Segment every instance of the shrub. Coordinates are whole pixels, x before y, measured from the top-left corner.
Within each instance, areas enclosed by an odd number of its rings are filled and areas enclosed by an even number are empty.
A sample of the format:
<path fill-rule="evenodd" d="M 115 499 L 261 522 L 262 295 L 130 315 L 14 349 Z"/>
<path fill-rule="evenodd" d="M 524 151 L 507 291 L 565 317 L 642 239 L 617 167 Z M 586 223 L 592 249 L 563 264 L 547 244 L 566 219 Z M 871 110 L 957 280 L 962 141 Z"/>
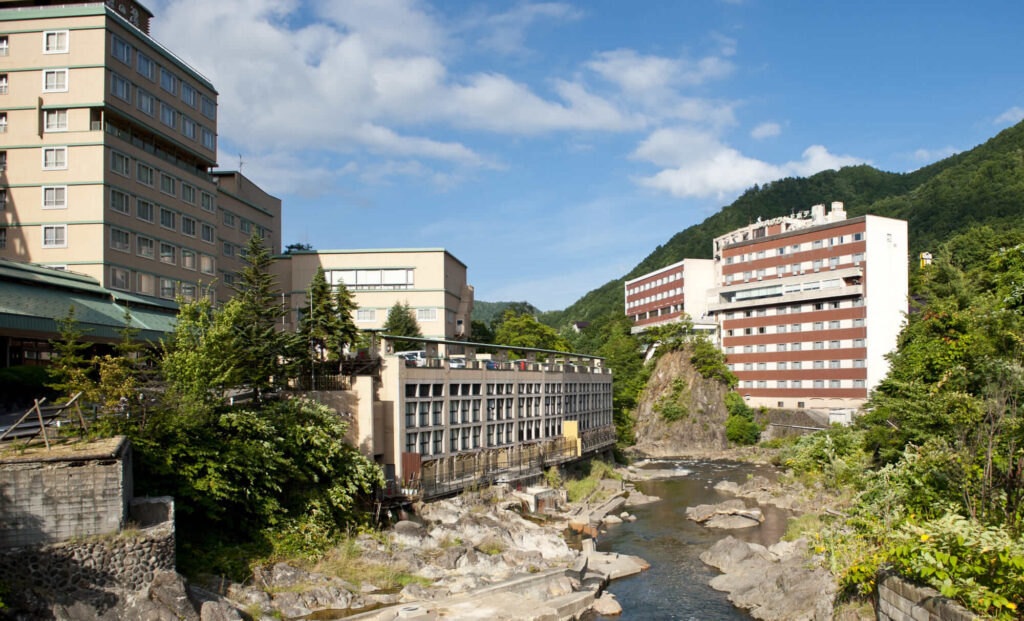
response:
<path fill-rule="evenodd" d="M 726 436 L 729 441 L 741 445 L 752 445 L 757 443 L 760 435 L 760 427 L 753 421 L 743 416 L 737 415 L 730 415 L 726 422 Z"/>
<path fill-rule="evenodd" d="M 654 411 L 660 413 L 663 420 L 670 423 L 683 419 L 689 416 L 689 412 L 688 403 L 690 399 L 690 393 L 687 387 L 685 379 L 680 377 L 675 377 L 671 383 L 671 389 L 668 394 L 663 395 L 653 406 Z"/>

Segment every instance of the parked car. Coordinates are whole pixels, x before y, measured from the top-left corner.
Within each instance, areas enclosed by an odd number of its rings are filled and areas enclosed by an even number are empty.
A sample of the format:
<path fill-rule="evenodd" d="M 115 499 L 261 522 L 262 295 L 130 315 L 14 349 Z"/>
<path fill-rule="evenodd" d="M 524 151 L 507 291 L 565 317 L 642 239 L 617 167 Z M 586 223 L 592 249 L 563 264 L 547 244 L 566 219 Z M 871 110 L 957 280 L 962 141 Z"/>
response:
<path fill-rule="evenodd" d="M 421 367 L 426 366 L 427 359 L 425 350 L 417 350 L 415 351 L 408 351 L 396 352 L 396 356 L 405 360 L 405 366 L 410 367 Z"/>
<path fill-rule="evenodd" d="M 486 369 L 491 370 L 496 370 L 500 369 L 500 364 L 498 361 L 488 360 L 486 362 Z"/>
<path fill-rule="evenodd" d="M 467 363 L 465 358 L 449 358 L 448 362 L 450 369 L 463 369 L 467 367 Z"/>

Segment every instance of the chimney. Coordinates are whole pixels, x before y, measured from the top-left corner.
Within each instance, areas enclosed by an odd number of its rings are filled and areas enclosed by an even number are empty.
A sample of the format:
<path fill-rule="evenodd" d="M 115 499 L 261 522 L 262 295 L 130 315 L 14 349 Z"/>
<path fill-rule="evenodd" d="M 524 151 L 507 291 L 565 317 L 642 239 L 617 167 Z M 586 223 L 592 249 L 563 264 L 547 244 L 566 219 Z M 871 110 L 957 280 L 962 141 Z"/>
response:
<path fill-rule="evenodd" d="M 829 221 L 832 222 L 844 220 L 846 219 L 846 215 L 843 202 L 835 201 L 831 203 L 831 208 L 829 216 Z"/>
<path fill-rule="evenodd" d="M 825 204 L 818 204 L 811 207 L 812 222 L 816 223 L 823 222 L 825 215 Z"/>

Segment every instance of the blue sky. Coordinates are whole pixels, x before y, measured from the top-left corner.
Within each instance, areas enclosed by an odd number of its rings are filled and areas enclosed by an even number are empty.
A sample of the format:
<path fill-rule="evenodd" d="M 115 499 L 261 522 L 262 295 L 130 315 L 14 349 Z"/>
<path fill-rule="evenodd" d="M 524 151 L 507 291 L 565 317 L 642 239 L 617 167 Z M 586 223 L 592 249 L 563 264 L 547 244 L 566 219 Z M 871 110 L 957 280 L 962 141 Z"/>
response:
<path fill-rule="evenodd" d="M 219 164 L 242 172 L 284 201 L 283 243 L 304 242 L 319 248 L 446 247 L 465 263 L 478 300 L 528 300 L 543 309 L 563 308 L 587 291 L 623 274 L 676 232 L 702 220 L 755 183 L 866 161 L 884 170 L 907 171 L 976 145 L 1023 118 L 1024 2 L 772 2 L 768 0 L 663 2 L 429 2 L 409 0 L 156 0 L 153 35 L 210 78 L 219 89 Z"/>

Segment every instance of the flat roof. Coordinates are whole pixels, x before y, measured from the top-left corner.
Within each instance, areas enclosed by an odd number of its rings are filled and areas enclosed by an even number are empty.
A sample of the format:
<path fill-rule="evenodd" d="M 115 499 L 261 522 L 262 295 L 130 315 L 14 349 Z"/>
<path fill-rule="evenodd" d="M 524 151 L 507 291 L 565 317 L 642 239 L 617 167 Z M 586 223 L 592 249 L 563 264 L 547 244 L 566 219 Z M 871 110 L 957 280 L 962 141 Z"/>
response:
<path fill-rule="evenodd" d="M 293 251 L 282 256 L 294 255 L 329 254 L 368 254 L 391 253 L 416 253 L 439 252 L 443 253 L 447 255 L 464 267 L 468 266 L 444 248 L 382 248 L 380 249 L 345 249 L 299 250 Z"/>
<path fill-rule="evenodd" d="M 633 283 L 653 276 L 677 267 L 684 266 L 685 262 L 700 261 L 712 261 L 712 259 L 685 258 L 684 259 L 672 264 L 649 272 L 624 282 L 624 286 L 627 286 Z"/>
<path fill-rule="evenodd" d="M 722 250 L 762 243 L 808 233 L 815 232 L 857 223 L 865 222 L 868 215 L 852 218 L 848 218 L 843 220 L 815 225 L 759 238 L 741 241 L 723 246 Z"/>
<path fill-rule="evenodd" d="M 396 335 L 380 334 L 381 338 L 386 339 L 411 341 L 415 342 L 492 348 L 560 355 L 580 358 L 584 358 L 604 361 L 604 357 L 592 355 L 546 349 L 487 343 L 482 343 L 445 339 L 435 339 L 423 337 L 415 337 Z"/>

